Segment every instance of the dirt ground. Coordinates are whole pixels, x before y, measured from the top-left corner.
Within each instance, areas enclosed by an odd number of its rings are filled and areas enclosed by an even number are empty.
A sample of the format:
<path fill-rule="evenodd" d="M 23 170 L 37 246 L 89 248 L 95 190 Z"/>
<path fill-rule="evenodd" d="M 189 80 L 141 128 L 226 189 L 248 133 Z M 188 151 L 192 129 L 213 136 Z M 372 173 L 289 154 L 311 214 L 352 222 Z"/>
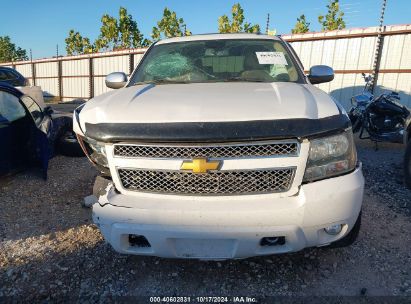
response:
<path fill-rule="evenodd" d="M 258 297 L 271 296 L 359 296 L 365 299 L 369 296 L 397 296 L 388 299 L 411 300 L 411 192 L 402 184 L 401 167 L 403 147 L 399 145 L 382 144 L 376 152 L 373 145 L 367 142 L 357 141 L 359 156 L 362 161 L 366 183 L 363 211 L 363 222 L 358 240 L 352 247 L 331 250 L 316 248 L 307 249 L 297 253 L 220 262 L 205 262 L 193 260 L 173 260 L 150 257 L 128 256 L 117 254 L 104 241 L 99 231 L 91 222 L 91 210 L 80 207 L 83 198 L 91 193 L 96 171 L 85 158 L 56 157 L 50 162 L 49 179 L 45 182 L 34 169 L 0 181 L 0 299 L 56 300 L 66 297 L 77 299 L 89 298 L 94 301 L 121 296 L 252 296 Z"/>

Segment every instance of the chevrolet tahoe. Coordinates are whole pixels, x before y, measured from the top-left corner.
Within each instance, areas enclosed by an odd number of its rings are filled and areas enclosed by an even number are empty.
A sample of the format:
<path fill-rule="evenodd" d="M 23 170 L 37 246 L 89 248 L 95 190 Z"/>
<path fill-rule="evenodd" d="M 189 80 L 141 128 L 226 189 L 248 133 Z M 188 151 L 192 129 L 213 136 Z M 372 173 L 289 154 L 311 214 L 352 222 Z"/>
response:
<path fill-rule="evenodd" d="M 97 179 L 93 192 L 99 200 L 93 205 L 93 220 L 112 247 L 120 253 L 177 258 L 190 258 L 208 260 L 241 258 L 299 251 L 307 247 L 338 247 L 350 245 L 357 237 L 360 228 L 364 181 L 354 142 L 349 118 L 340 104 L 313 84 L 331 81 L 335 77 L 332 68 L 321 65 L 312 67 L 307 76 L 292 46 L 277 36 L 241 33 L 196 35 L 166 39 L 154 43 L 146 52 L 129 79 L 124 73 L 112 73 L 106 77 L 106 85 L 113 90 L 92 99 L 74 111 L 74 130 L 88 158 L 103 173 Z"/>

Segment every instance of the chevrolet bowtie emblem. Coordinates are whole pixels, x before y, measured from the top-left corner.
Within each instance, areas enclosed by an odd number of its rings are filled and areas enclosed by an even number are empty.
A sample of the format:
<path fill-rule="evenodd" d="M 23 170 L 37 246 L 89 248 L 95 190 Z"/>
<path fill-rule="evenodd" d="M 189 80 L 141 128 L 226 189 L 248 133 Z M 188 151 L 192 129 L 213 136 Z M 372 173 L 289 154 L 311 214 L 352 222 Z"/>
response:
<path fill-rule="evenodd" d="M 198 159 L 194 159 L 191 161 L 184 161 L 181 166 L 181 170 L 189 170 L 193 172 L 194 173 L 206 173 L 210 170 L 218 170 L 220 166 L 221 162 L 219 161 L 209 161 L 205 158 L 196 158 Z"/>

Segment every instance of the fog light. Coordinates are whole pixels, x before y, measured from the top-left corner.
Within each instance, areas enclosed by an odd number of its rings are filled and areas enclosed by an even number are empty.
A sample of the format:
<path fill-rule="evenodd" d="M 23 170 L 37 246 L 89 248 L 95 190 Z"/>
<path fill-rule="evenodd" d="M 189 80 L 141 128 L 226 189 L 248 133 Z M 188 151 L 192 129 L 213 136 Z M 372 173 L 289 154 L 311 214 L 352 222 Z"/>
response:
<path fill-rule="evenodd" d="M 336 225 L 327 226 L 329 227 L 324 228 L 325 232 L 330 235 L 335 235 L 339 234 L 342 230 L 343 225 L 339 224 L 334 224 Z"/>

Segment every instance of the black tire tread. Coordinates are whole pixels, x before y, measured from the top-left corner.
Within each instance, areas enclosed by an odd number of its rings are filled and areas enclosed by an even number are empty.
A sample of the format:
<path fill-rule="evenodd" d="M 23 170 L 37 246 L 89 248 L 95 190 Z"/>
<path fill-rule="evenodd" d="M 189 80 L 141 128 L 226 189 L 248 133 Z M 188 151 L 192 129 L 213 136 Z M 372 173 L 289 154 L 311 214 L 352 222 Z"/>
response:
<path fill-rule="evenodd" d="M 65 140 L 64 133 L 58 140 L 58 141 L 57 145 L 59 153 L 65 156 L 74 157 L 84 157 L 85 155 L 81 148 L 80 144 L 76 141 L 77 142 L 73 142 Z"/>

